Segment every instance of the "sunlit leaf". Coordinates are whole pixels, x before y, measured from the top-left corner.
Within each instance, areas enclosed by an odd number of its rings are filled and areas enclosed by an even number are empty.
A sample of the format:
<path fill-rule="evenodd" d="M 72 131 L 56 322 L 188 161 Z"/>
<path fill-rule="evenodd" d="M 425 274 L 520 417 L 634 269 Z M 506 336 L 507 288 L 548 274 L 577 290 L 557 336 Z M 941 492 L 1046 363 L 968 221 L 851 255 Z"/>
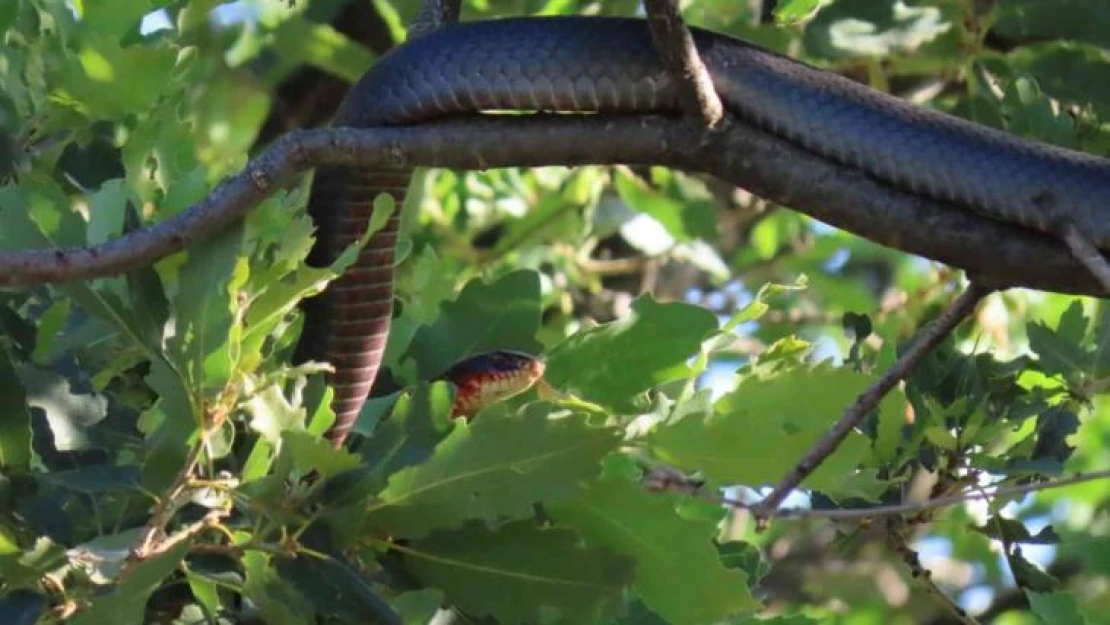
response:
<path fill-rule="evenodd" d="M 659 303 L 649 297 L 641 297 L 633 303 L 630 313 L 624 318 L 575 335 L 552 350 L 547 359 L 546 379 L 556 390 L 594 402 L 620 407 L 628 406 L 633 396 L 659 384 L 684 377 L 691 372 L 686 360 L 698 353 L 701 344 L 718 326 L 713 315 L 700 307 L 678 303 Z"/>
<path fill-rule="evenodd" d="M 600 472 L 600 459 L 620 442 L 616 429 L 591 426 L 583 416 L 551 414 L 550 406 L 535 403 L 511 418 L 478 419 L 470 425 L 463 421 L 436 447 L 432 456 L 422 463 L 403 469 L 392 475 L 386 488 L 371 505 L 369 523 L 406 536 L 421 536 L 434 529 L 455 527 L 468 519 L 497 520 L 507 518 L 520 518 L 531 513 L 535 503 L 566 499 L 581 491 L 581 482 Z"/>
<path fill-rule="evenodd" d="M 743 380 L 737 390 L 721 398 L 711 414 L 691 415 L 661 426 L 651 438 L 653 449 L 667 461 L 690 470 L 702 470 L 713 479 L 722 483 L 755 486 L 777 483 L 843 413 L 872 381 L 870 377 L 847 370 L 823 366 L 811 369 L 799 367 L 769 378 L 749 377 Z M 853 432 L 825 462 L 802 484 L 834 493 L 845 487 L 857 464 L 867 457 L 869 442 L 857 432 Z M 901 410 L 894 396 L 888 396 L 881 406 L 882 411 Z"/>
<path fill-rule="evenodd" d="M 759 607 L 747 589 L 745 572 L 724 567 L 712 542 L 716 523 L 683 519 L 675 513 L 673 498 L 650 493 L 635 483 L 619 479 L 609 478 L 596 481 L 579 498 L 550 505 L 551 514 L 558 522 L 571 526 L 584 535 L 591 546 L 608 549 L 634 559 L 636 568 L 634 588 L 648 607 L 676 625 L 692 625 L 711 622 L 741 611 Z M 682 553 L 682 558 L 672 557 L 674 553 Z"/>

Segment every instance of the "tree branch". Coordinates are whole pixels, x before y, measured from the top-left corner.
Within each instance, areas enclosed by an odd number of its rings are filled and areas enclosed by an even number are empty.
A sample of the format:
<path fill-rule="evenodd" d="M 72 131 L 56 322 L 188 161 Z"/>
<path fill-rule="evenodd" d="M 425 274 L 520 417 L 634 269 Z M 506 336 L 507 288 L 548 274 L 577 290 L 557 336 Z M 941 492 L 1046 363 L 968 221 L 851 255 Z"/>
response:
<path fill-rule="evenodd" d="M 756 517 L 764 520 L 772 516 L 771 511 L 779 506 L 792 490 L 796 487 L 833 453 L 848 435 L 897 383 L 907 377 L 927 353 L 944 339 L 955 327 L 972 313 L 975 306 L 991 291 L 973 282 L 936 321 L 921 332 L 918 339 L 877 382 L 864 392 L 825 436 L 815 444 L 755 510 Z"/>
<path fill-rule="evenodd" d="M 924 567 L 921 563 L 919 554 L 910 547 L 905 537 L 894 523 L 888 523 L 887 538 L 891 546 L 910 571 L 912 577 L 920 583 L 928 594 L 933 596 L 954 621 L 960 625 L 979 625 L 979 621 L 971 616 L 940 588 L 932 578 L 932 572 Z"/>
<path fill-rule="evenodd" d="M 185 461 L 172 482 L 158 501 L 146 526 L 133 545 L 120 573 L 120 579 L 124 578 L 138 564 L 154 555 L 164 552 L 167 548 L 164 544 L 167 539 L 165 529 L 179 506 L 191 478 L 199 463 L 207 442 L 203 434 L 189 452 Z M 206 524 L 195 531 L 201 531 L 210 525 Z M 183 539 L 189 538 L 190 534 Z"/>
<path fill-rule="evenodd" d="M 606 115 L 536 115 L 528 116 L 467 116 L 409 127 L 296 131 L 282 137 L 235 175 L 223 180 L 199 203 L 165 221 L 90 248 L 0 251 L 0 286 L 20 286 L 87 279 L 118 274 L 157 261 L 235 222 L 276 189 L 295 183 L 300 173 L 319 165 L 379 167 L 443 167 L 462 170 L 553 165 L 622 164 L 657 165 L 710 174 L 771 201 L 808 213 L 817 219 L 882 244 L 966 270 L 982 284 L 1101 296 L 1109 294 L 1055 237 L 990 219 L 968 210 L 910 195 L 883 185 L 857 171 L 840 166 L 732 119 L 721 132 L 694 129 L 674 117 Z"/>
<path fill-rule="evenodd" d="M 1011 486 L 989 486 L 922 501 L 858 508 L 826 509 L 798 508 L 776 508 L 766 513 L 769 517 L 782 520 L 820 520 L 849 521 L 898 516 L 908 516 L 972 501 L 1002 498 L 1061 488 L 1093 481 L 1110 479 L 1110 469 L 1076 474 L 1066 478 Z M 644 487 L 653 492 L 671 492 L 689 496 L 698 495 L 730 508 L 758 513 L 765 502 L 748 503 L 727 497 L 718 496 L 705 492 L 701 481 L 690 480 L 676 470 L 666 467 L 654 467 L 643 479 Z"/>
<path fill-rule="evenodd" d="M 1064 227 L 1063 237 L 1075 258 L 1084 265 L 1091 274 L 1096 278 L 1106 291 L 1110 293 L 1110 263 L 1097 247 L 1085 236 L 1081 233 L 1075 225 L 1070 223 Z"/>
<path fill-rule="evenodd" d="M 691 33 L 683 21 L 679 9 L 677 0 L 645 0 L 647 19 L 655 46 L 672 80 L 680 86 L 678 93 L 687 111 L 699 115 L 708 127 L 714 128 L 725 119 L 723 105 L 715 90 L 711 77 L 701 60 Z"/>

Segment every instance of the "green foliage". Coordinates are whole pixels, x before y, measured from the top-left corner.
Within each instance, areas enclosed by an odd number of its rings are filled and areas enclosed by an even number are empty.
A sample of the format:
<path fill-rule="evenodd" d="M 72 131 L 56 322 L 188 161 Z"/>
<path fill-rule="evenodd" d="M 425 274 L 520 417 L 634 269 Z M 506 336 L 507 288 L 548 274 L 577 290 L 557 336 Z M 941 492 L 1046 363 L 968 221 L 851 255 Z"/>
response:
<path fill-rule="evenodd" d="M 708 311 L 698 307 L 680 303 L 660 303 L 644 296 L 633 303 L 629 314 L 622 319 L 600 327 L 578 333 L 551 350 L 546 378 L 561 391 L 620 410 L 631 405 L 634 396 L 662 383 L 691 376 L 692 370 L 686 361 L 698 353 L 700 345 L 716 328 L 716 322 Z"/>
<path fill-rule="evenodd" d="M 635 482 L 617 477 L 606 477 L 597 481 L 580 498 L 550 506 L 555 519 L 576 529 L 586 538 L 588 544 L 605 548 L 632 558 L 636 565 L 633 588 L 647 607 L 670 623 L 682 624 L 709 623 L 738 612 L 755 609 L 759 605 L 746 589 L 746 576 L 742 571 L 726 569 L 714 547 L 717 520 L 682 519 L 670 497 L 660 497 L 647 492 Z"/>
<path fill-rule="evenodd" d="M 614 450 L 620 441 L 618 429 L 591 427 L 581 415 L 561 416 L 543 403 L 529 406 L 513 417 L 480 419 L 472 425 L 460 423 L 438 444 L 430 457 L 420 464 L 402 469 L 392 475 L 387 485 L 369 505 L 369 525 L 395 536 L 420 537 L 430 530 L 450 528 L 468 519 L 498 520 L 529 517 L 534 503 L 558 501 L 574 495 L 581 488 L 579 483 L 597 475 L 601 458 Z"/>
<path fill-rule="evenodd" d="M 651 448 L 662 459 L 684 469 L 701 471 L 717 484 L 774 485 L 840 417 L 843 410 L 874 380 L 874 376 L 859 375 L 847 369 L 823 367 L 812 369 L 799 367 L 766 379 L 753 376 L 744 378 L 734 391 L 720 399 L 706 413 L 685 413 L 659 427 L 651 438 Z M 865 464 L 870 454 L 867 436 L 854 432 L 803 484 L 835 496 L 852 495 L 874 497 L 867 489 L 881 484 L 867 484 L 873 476 L 857 473 L 855 467 Z M 889 395 L 883 404 L 881 411 L 897 413 L 899 405 L 897 396 Z"/>
<path fill-rule="evenodd" d="M 461 531 L 438 531 L 399 550 L 415 575 L 430 586 L 441 588 L 448 598 L 469 613 L 479 616 L 492 616 L 504 622 L 533 622 L 552 620 L 563 623 L 595 622 L 618 611 L 623 587 L 631 578 L 631 562 L 603 550 L 580 546 L 580 537 L 570 529 L 538 527 L 530 521 L 518 521 L 492 529 L 474 523 Z"/>
<path fill-rule="evenodd" d="M 334 418 L 322 363 L 290 364 L 302 321 L 297 307 L 351 265 L 365 238 L 326 268 L 305 265 L 316 231 L 304 211 L 307 183 L 277 191 L 239 223 L 150 266 L 115 277 L 0 293 L 0 623 L 14 623 L 428 623 L 442 610 L 462 622 L 627 625 L 932 623 L 949 613 L 888 545 L 891 531 L 908 536 L 940 592 L 999 623 L 1094 623 L 1108 601 L 1110 494 L 1105 481 L 886 519 L 777 521 L 757 532 L 749 514 L 717 498 L 754 504 L 889 367 L 961 284 L 951 272 L 693 176 L 659 167 L 549 167 L 478 172 L 419 171 L 405 207 L 378 198 L 369 232 L 403 210 L 394 318 L 380 381 L 343 450 L 322 437 Z M 353 7 L 377 12 L 384 32 L 399 41 L 420 7 L 416 1 L 146 0 L 0 0 L 0 250 L 100 244 L 184 212 L 285 130 L 327 120 L 344 83 L 355 81 L 376 59 L 365 30 L 336 17 Z M 864 420 L 788 501 L 820 514 L 1025 484 L 1109 466 L 1110 317 L 1104 301 L 1013 291 L 994 295 Z M 1097 154 L 1110 154 L 1109 6 L 1105 1 L 790 0 L 763 16 L 756 2 L 696 0 L 683 3 L 686 18 L 984 124 Z M 471 422 L 450 419 L 455 387 L 435 378 L 459 359 L 493 349 L 517 349 L 545 358 L 544 385 L 481 411 Z M 465 19 L 564 13 L 636 14 L 635 0 L 464 2 Z M 675 492 L 654 492 L 645 476 L 664 470 L 686 476 Z M 150 524 L 158 525 L 152 550 L 133 555 Z"/>

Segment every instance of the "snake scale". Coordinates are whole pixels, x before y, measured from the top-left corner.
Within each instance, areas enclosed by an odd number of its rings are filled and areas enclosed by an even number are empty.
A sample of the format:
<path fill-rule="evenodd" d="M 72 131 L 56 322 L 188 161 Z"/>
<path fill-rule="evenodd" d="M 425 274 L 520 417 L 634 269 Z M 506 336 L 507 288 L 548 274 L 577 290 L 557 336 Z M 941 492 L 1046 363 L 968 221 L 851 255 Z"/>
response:
<path fill-rule="evenodd" d="M 1101 249 L 1110 249 L 1110 220 L 1102 204 L 1110 199 L 1110 160 L 1030 140 L 916 105 L 720 33 L 692 28 L 697 48 L 729 113 L 740 122 L 754 126 L 842 166 L 851 167 L 902 191 L 976 211 L 986 216 L 1046 232 L 1056 232 L 1064 222 L 1073 224 Z M 645 20 L 587 17 L 505 18 L 450 25 L 402 45 L 379 60 L 352 89 L 338 109 L 334 127 L 404 126 L 458 113 L 503 111 L 682 113 L 677 90 L 658 55 Z M 353 266 L 323 292 L 303 304 L 305 323 L 295 359 L 331 362 L 336 420 L 328 436 L 340 445 L 354 423 L 380 367 L 392 315 L 394 254 L 400 210 L 374 235 Z M 412 172 L 404 169 L 370 171 L 351 168 L 320 168 L 313 182 L 307 210 L 317 225 L 317 239 L 307 261 L 314 267 L 329 263 L 364 232 L 376 195 L 389 192 L 401 207 Z"/>

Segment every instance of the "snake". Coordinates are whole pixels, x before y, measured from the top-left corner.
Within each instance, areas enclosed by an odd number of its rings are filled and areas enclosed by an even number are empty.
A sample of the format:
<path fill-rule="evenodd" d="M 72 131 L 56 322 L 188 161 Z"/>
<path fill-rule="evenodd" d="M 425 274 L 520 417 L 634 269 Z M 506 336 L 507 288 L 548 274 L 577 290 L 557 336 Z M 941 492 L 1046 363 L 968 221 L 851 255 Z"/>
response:
<path fill-rule="evenodd" d="M 855 169 L 894 189 L 1039 231 L 1058 234 L 1065 225 L 1074 227 L 1100 249 L 1110 250 L 1110 213 L 1102 206 L 1110 197 L 1110 160 L 1076 150 L 1029 139 L 916 104 L 729 35 L 691 27 L 695 47 L 730 118 L 759 129 L 840 166 Z M 684 114 L 679 81 L 665 68 L 646 20 L 636 18 L 567 16 L 506 18 L 449 24 L 406 42 L 379 59 L 354 85 L 337 109 L 332 126 L 356 128 L 411 125 L 461 114 L 506 112 Z M 330 362 L 335 420 L 327 436 L 340 446 L 353 426 L 381 367 L 393 312 L 393 274 L 400 213 L 397 209 L 367 243 L 353 264 L 319 294 L 301 302 L 304 322 L 294 359 Z M 393 168 L 321 167 L 315 172 L 306 209 L 316 226 L 316 238 L 305 262 L 324 267 L 365 234 L 376 196 L 385 192 L 401 207 L 414 171 L 400 166 Z M 517 371 L 534 372 L 528 358 L 519 358 Z"/>

